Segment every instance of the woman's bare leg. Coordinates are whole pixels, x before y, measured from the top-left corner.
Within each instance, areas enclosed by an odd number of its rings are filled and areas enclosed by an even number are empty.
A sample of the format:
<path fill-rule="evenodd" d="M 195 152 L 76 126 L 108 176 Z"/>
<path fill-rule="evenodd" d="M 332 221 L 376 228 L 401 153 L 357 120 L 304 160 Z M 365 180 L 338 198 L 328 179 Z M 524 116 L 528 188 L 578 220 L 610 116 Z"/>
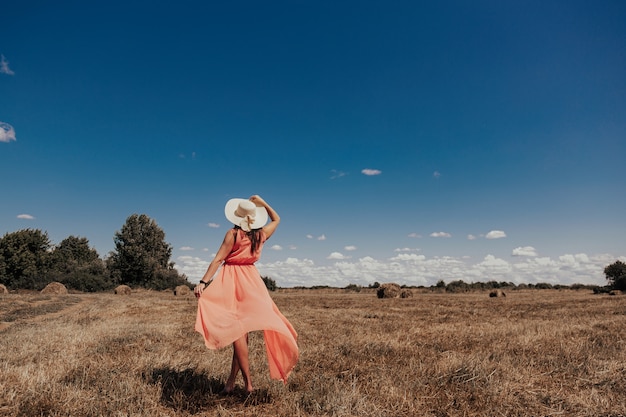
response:
<path fill-rule="evenodd" d="M 253 389 L 250 375 L 248 355 L 248 338 L 247 333 L 246 335 L 237 340 L 233 343 L 234 349 L 234 360 L 235 358 L 240 371 L 241 371 L 245 386 L 245 390 L 250 393 Z"/>
<path fill-rule="evenodd" d="M 246 335 L 237 340 L 233 344 L 233 355 L 230 374 L 222 393 L 230 394 L 234 390 L 236 379 L 239 372 L 241 371 L 247 391 L 251 393 L 252 389 L 249 371 L 248 358 L 248 335 Z M 243 355 L 246 366 L 244 370 L 240 364 L 240 357 Z"/>
<path fill-rule="evenodd" d="M 223 392 L 227 394 L 232 392 L 234 389 L 236 378 L 240 370 L 239 361 L 238 363 L 234 348 L 233 351 L 233 355 L 231 368 L 231 372 L 227 381 L 224 388 Z"/>

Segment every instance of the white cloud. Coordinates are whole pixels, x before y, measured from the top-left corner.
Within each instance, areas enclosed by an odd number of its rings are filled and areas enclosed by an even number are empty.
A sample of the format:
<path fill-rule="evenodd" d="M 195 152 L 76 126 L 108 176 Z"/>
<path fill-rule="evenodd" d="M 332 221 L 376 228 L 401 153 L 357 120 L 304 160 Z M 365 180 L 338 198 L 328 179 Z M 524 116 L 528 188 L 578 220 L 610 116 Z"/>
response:
<path fill-rule="evenodd" d="M 524 256 L 533 257 L 537 256 L 537 253 L 534 247 L 530 246 L 527 246 L 523 247 L 518 247 L 512 250 L 512 256 Z"/>
<path fill-rule="evenodd" d="M 494 230 L 487 233 L 488 234 L 484 237 L 487 239 L 494 239 L 505 238 L 506 236 L 505 232 L 503 231 L 498 230 Z"/>
<path fill-rule="evenodd" d="M 408 237 L 413 238 L 421 238 L 421 235 L 420 235 L 416 233 L 410 233 L 408 236 Z"/>
<path fill-rule="evenodd" d="M 342 287 L 351 284 L 368 285 L 376 281 L 381 283 L 393 281 L 399 284 L 433 286 L 440 280 L 447 282 L 462 279 L 467 283 L 474 282 L 501 281 L 532 284 L 541 282 L 546 283 L 570 285 L 576 283 L 594 285 L 606 285 L 606 280 L 603 273 L 604 267 L 617 259 L 626 262 L 626 256 L 616 258 L 612 255 L 565 254 L 555 258 L 545 257 L 519 257 L 506 260 L 489 254 L 477 262 L 465 257 L 429 257 L 414 253 L 398 253 L 394 256 L 386 259 L 375 259 L 369 256 L 357 259 L 351 259 L 338 252 L 328 255 L 330 265 L 318 265 L 312 260 L 289 257 L 284 260 L 269 263 L 257 262 L 257 267 L 261 275 L 275 279 L 278 285 L 284 287 L 324 285 Z M 201 279 L 210 262 L 196 257 L 180 256 L 177 260 L 176 268 L 187 275 L 192 282 Z"/>
<path fill-rule="evenodd" d="M 12 141 L 16 141 L 16 136 L 14 128 L 9 124 L 4 122 L 0 122 L 0 142 L 5 142 L 7 143 Z"/>
<path fill-rule="evenodd" d="M 192 251 L 195 249 L 192 247 L 188 246 L 184 246 L 179 249 L 182 251 Z"/>
<path fill-rule="evenodd" d="M 430 237 L 440 238 L 438 237 L 450 238 L 451 236 L 451 234 L 446 232 L 434 232 L 430 234 Z"/>
<path fill-rule="evenodd" d="M 271 249 L 276 251 L 280 251 L 283 250 L 282 246 L 281 246 L 277 244 L 276 244 L 272 246 L 271 245 Z"/>
<path fill-rule="evenodd" d="M 206 271 L 210 263 L 210 262 L 197 257 L 188 256 L 180 256 L 176 258 L 177 262 L 174 267 L 181 273 L 185 274 L 191 282 L 195 282 L 200 280 Z"/>
<path fill-rule="evenodd" d="M 398 248 L 394 249 L 394 252 L 417 252 L 421 250 L 418 248 L 410 248 L 406 247 L 404 248 Z"/>
<path fill-rule="evenodd" d="M 9 63 L 4 56 L 5 55 L 0 55 L 0 73 L 9 75 L 13 75 L 15 74 L 9 67 Z"/>
<path fill-rule="evenodd" d="M 434 171 L 433 176 L 435 179 L 439 179 L 441 177 L 441 173 L 438 171 Z"/>
<path fill-rule="evenodd" d="M 326 239 L 326 237 L 324 233 L 316 238 L 311 234 L 307 234 L 306 237 L 308 239 L 315 239 L 321 241 L 327 240 Z"/>
<path fill-rule="evenodd" d="M 357 250 L 357 247 L 353 245 L 349 245 L 344 247 L 344 249 L 347 251 L 353 251 Z"/>
<path fill-rule="evenodd" d="M 505 260 L 496 257 L 489 254 L 485 256 L 482 262 L 476 265 L 479 270 L 488 275 L 505 275 L 511 272 L 511 265 Z"/>
<path fill-rule="evenodd" d="M 335 169 L 331 170 L 331 175 L 330 179 L 335 179 L 343 177 L 347 175 L 346 173 L 338 170 L 333 170 Z"/>
<path fill-rule="evenodd" d="M 207 224 L 208 227 L 213 228 L 219 228 L 220 226 L 220 225 L 216 223 L 211 222 Z"/>
<path fill-rule="evenodd" d="M 293 245 L 289 245 L 289 249 L 292 250 L 297 250 L 297 246 Z"/>
<path fill-rule="evenodd" d="M 420 255 L 412 253 L 413 254 L 402 253 L 394 257 L 390 258 L 390 260 L 395 261 L 423 261 L 427 258 L 423 255 Z"/>
<path fill-rule="evenodd" d="M 364 169 L 360 172 L 362 172 L 362 174 L 369 176 L 374 176 L 382 174 L 382 171 L 381 171 L 377 169 Z"/>
<path fill-rule="evenodd" d="M 19 214 L 17 217 L 18 219 L 33 220 L 35 219 L 35 217 L 29 214 Z"/>
<path fill-rule="evenodd" d="M 467 237 L 468 240 L 475 240 L 478 238 L 475 235 L 469 234 Z"/>

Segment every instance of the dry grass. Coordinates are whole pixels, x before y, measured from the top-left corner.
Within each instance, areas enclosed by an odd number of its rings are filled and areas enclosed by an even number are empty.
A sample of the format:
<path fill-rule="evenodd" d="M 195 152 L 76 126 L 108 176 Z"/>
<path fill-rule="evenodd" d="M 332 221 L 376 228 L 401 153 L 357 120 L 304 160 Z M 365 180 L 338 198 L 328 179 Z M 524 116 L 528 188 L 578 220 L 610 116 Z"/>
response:
<path fill-rule="evenodd" d="M 454 294 L 415 293 L 410 299 L 377 299 L 375 292 L 345 293 L 341 291 L 283 290 L 272 295 L 300 334 L 301 359 L 287 386 L 269 379 L 261 334 L 251 335 L 251 367 L 257 392 L 252 395 L 218 396 L 229 369 L 231 350 L 208 351 L 194 330 L 195 298 L 173 296 L 171 292 L 136 292 L 129 296 L 106 294 L 39 295 L 17 294 L 0 295 L 0 416 L 437 416 L 595 416 L 614 417 L 626 415 L 626 296 L 593 295 L 586 291 L 550 290 L 508 293 L 506 298 L 489 298 L 488 293 Z"/>

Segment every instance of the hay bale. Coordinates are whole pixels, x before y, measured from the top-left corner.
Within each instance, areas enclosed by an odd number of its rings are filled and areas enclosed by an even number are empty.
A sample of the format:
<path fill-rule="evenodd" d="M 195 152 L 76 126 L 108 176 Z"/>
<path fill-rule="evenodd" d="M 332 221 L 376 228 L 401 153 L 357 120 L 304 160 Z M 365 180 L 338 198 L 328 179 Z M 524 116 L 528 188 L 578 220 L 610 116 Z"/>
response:
<path fill-rule="evenodd" d="M 125 285 L 120 285 L 114 289 L 114 293 L 118 295 L 130 295 L 132 292 L 131 288 L 129 286 Z"/>
<path fill-rule="evenodd" d="M 401 293 L 401 288 L 398 284 L 392 283 L 381 284 L 377 291 L 377 298 L 395 298 L 400 297 Z"/>
<path fill-rule="evenodd" d="M 41 291 L 42 294 L 68 294 L 68 290 L 67 289 L 62 283 L 56 282 L 51 282 L 43 289 Z"/>
<path fill-rule="evenodd" d="M 413 297 L 413 292 L 409 289 L 402 289 L 400 294 L 400 298 L 409 298 Z"/>
<path fill-rule="evenodd" d="M 177 296 L 185 296 L 190 294 L 191 292 L 190 288 L 188 286 L 184 285 L 180 285 L 174 288 L 174 295 Z"/>
<path fill-rule="evenodd" d="M 506 297 L 506 296 L 505 292 L 499 289 L 495 289 L 497 290 L 494 290 L 489 293 L 489 297 Z"/>
<path fill-rule="evenodd" d="M 611 290 L 609 293 L 609 295 L 615 296 L 617 295 L 621 295 L 622 293 L 622 291 L 618 290 Z"/>
<path fill-rule="evenodd" d="M 9 292 L 6 286 L 2 284 L 0 284 L 0 294 L 8 294 Z"/>

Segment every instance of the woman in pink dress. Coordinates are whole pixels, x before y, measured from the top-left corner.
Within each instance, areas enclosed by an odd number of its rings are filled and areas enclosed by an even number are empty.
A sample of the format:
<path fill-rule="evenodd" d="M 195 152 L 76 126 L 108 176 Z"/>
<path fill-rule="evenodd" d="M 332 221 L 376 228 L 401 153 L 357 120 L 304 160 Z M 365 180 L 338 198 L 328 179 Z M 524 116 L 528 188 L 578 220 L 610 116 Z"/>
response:
<path fill-rule="evenodd" d="M 283 316 L 271 298 L 261 277 L 254 264 L 260 257 L 262 248 L 266 240 L 271 237 L 280 222 L 280 218 L 274 209 L 256 194 L 248 199 L 232 199 L 227 202 L 225 209 L 226 218 L 236 226 L 227 232 L 219 249 L 199 284 L 195 287 L 194 292 L 198 300 L 198 306 L 195 330 L 201 333 L 208 348 L 218 349 L 233 343 L 233 357 L 230 375 L 222 392 L 226 394 L 233 392 L 238 373 L 241 372 L 246 392 L 251 393 L 253 389 L 249 368 L 248 351 L 248 332 L 263 330 L 271 378 L 285 382 L 298 360 L 297 334 L 290 322 Z M 271 222 L 267 224 L 268 215 Z"/>

